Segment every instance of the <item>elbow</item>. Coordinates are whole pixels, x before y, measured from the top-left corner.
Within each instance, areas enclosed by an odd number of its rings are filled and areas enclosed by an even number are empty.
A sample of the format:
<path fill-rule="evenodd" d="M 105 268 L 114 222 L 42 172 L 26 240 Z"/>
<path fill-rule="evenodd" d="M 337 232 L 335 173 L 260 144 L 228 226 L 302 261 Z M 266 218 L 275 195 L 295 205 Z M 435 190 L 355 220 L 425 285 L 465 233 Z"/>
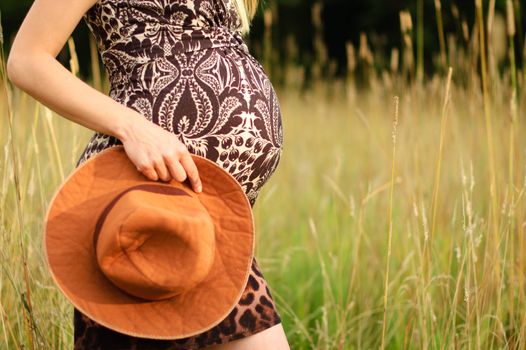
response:
<path fill-rule="evenodd" d="M 11 51 L 7 59 L 6 66 L 6 75 L 8 79 L 13 85 L 26 92 L 28 92 L 34 88 L 37 82 L 36 80 L 41 71 L 39 67 L 45 61 L 46 56 L 38 52 L 17 50 Z"/>
<path fill-rule="evenodd" d="M 11 51 L 7 59 L 6 66 L 6 75 L 9 80 L 14 85 L 23 90 L 24 90 L 31 81 L 33 81 L 35 72 L 33 68 L 35 61 L 35 56 L 30 53 L 17 51 Z"/>
<path fill-rule="evenodd" d="M 15 53 L 11 52 L 8 57 L 6 65 L 6 73 L 7 77 L 12 84 L 18 87 L 20 87 L 22 76 L 24 70 L 22 66 L 23 65 L 19 56 Z"/>

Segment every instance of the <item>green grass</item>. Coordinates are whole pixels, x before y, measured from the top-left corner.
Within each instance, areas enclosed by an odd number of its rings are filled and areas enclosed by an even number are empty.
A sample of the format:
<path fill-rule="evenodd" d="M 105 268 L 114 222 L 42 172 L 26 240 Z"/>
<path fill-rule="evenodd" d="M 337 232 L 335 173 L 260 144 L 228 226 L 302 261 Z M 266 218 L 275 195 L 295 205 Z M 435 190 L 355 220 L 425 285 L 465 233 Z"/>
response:
<path fill-rule="evenodd" d="M 260 260 L 283 315 L 289 336 L 297 348 L 336 349 L 380 347 L 389 224 L 392 218 L 392 251 L 388 292 L 386 348 L 486 348 L 495 347 L 524 348 L 524 239 L 525 142 L 523 138 L 517 138 L 515 162 L 518 166 L 511 193 L 507 193 L 508 132 L 509 118 L 494 119 L 497 181 L 500 225 L 497 246 L 493 241 L 490 220 L 491 208 L 485 126 L 481 97 L 453 86 L 448 119 L 443 132 L 443 149 L 440 172 L 436 182 L 445 80 L 435 86 L 429 85 L 401 95 L 399 115 L 392 216 L 389 207 L 391 177 L 393 105 L 388 90 L 382 87 L 359 96 L 352 104 L 346 104 L 344 96 L 321 97 L 324 92 L 310 92 L 302 97 L 289 91 L 280 93 L 285 127 L 285 151 L 279 168 L 259 198 L 257 208 Z M 507 106 L 504 101 L 493 106 L 493 115 L 502 115 Z M 432 231 L 433 196 L 436 187 L 436 220 Z M 493 257 L 497 258 L 502 270 L 500 274 L 495 274 Z M 519 126 L 519 136 L 525 127 Z"/>

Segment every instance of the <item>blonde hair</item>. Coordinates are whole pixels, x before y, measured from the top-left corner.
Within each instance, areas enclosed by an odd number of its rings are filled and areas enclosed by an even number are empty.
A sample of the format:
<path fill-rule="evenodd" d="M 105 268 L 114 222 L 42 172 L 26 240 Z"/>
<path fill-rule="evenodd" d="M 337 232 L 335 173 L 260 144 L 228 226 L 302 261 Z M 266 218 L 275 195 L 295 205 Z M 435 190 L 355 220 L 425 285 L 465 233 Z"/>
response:
<path fill-rule="evenodd" d="M 257 10 L 258 0 L 232 0 L 241 20 L 241 32 L 245 34 L 249 33 L 250 29 L 250 25 L 253 18 Z"/>

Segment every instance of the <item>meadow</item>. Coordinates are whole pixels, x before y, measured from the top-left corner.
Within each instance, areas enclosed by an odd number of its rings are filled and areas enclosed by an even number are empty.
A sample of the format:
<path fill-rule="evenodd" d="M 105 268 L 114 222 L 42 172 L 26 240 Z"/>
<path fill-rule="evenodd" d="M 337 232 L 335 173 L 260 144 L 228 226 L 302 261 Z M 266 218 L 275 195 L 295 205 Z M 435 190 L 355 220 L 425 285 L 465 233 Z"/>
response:
<path fill-rule="evenodd" d="M 450 39 L 436 58 L 435 74 L 424 75 L 423 62 L 418 56 L 417 32 L 408 13 L 400 13 L 403 48 L 393 50 L 384 68 L 378 68 L 378 56 L 368 47 L 365 33 L 359 47 L 347 46 L 349 65 L 346 79 L 321 78 L 330 67 L 320 42 L 313 84 L 303 90 L 304 69 L 287 64 L 282 85 L 276 87 L 281 104 L 284 133 L 284 151 L 277 170 L 262 190 L 253 209 L 256 222 L 256 256 L 278 308 L 292 349 L 526 349 L 526 144 L 524 118 L 526 114 L 525 71 L 516 67 L 515 33 L 513 10 L 505 18 L 483 13 L 478 0 L 477 21 L 463 38 Z M 71 171 L 92 131 L 64 119 L 11 85 L 5 77 L 5 57 L 1 57 L 0 112 L 3 117 L 0 129 L 0 266 L 0 349 L 71 349 L 73 336 L 72 307 L 56 288 L 43 260 L 42 239 L 43 220 L 47 205 L 57 187 Z M 107 80 L 94 58 L 93 77 L 88 81 L 96 88 L 107 91 Z M 73 42 L 69 41 L 72 73 L 78 73 Z M 495 37 L 502 23 L 502 38 Z M 273 67 L 264 59 L 269 71 Z"/>

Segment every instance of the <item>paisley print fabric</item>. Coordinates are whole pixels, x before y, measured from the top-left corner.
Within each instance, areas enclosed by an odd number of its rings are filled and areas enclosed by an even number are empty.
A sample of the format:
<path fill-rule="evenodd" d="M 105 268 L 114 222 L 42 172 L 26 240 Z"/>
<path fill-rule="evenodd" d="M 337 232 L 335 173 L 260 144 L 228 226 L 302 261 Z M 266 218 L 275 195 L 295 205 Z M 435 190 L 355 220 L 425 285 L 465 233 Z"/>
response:
<path fill-rule="evenodd" d="M 277 168 L 283 149 L 283 136 L 280 107 L 275 91 L 262 66 L 250 53 L 240 31 L 241 22 L 231 0 L 100 0 L 86 12 L 83 18 L 97 42 L 99 52 L 110 81 L 109 97 L 137 111 L 150 121 L 175 134 L 187 147 L 190 152 L 211 159 L 228 171 L 239 182 L 253 206 L 262 187 Z M 278 324 L 281 320 L 266 282 L 254 257 L 249 281 L 242 297 L 229 316 L 216 326 L 201 334 L 188 338 L 168 341 L 151 340 L 127 336 L 103 327 L 74 308 L 75 349 L 196 349 L 245 337 Z M 104 149 L 122 143 L 118 138 L 95 131 L 77 162 L 77 166 Z"/>

